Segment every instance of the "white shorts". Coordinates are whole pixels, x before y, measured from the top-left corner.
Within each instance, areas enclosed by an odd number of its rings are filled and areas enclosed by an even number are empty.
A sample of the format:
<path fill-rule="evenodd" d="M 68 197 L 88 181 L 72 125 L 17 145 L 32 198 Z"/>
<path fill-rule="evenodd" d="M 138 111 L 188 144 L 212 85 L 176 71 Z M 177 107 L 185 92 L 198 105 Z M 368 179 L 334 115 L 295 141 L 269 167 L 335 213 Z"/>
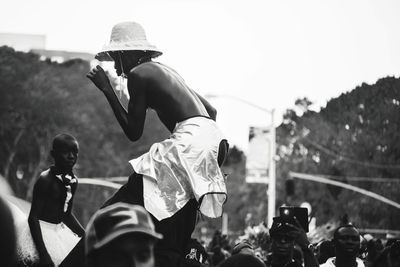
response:
<path fill-rule="evenodd" d="M 136 173 L 143 175 L 144 206 L 153 216 L 160 220 L 170 217 L 182 208 L 191 199 L 201 200 L 200 209 L 201 213 L 208 217 L 215 218 L 222 215 L 222 207 L 226 200 L 226 189 L 224 177 L 218 164 L 218 157 L 219 143 L 225 139 L 214 121 L 205 117 L 193 117 L 178 123 L 170 137 L 163 141 L 152 145 L 148 153 L 129 161 Z"/>
<path fill-rule="evenodd" d="M 55 266 L 61 265 L 61 263 L 75 246 L 79 242 L 80 238 L 67 227 L 64 223 L 54 224 L 39 220 L 43 240 L 47 250 Z M 32 264 L 39 261 L 39 256 L 30 231 L 29 225 L 27 219 L 23 222 L 21 222 L 16 226 L 17 238 L 17 256 L 19 262 Z"/>

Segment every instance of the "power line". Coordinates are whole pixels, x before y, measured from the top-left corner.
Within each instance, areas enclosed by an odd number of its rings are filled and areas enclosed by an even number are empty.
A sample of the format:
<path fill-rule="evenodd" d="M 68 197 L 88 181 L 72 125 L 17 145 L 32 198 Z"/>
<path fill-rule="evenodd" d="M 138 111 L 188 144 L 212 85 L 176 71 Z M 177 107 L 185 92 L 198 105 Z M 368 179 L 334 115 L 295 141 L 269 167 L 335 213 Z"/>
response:
<path fill-rule="evenodd" d="M 400 165 L 386 165 L 374 163 L 360 161 L 338 154 L 327 148 L 317 143 L 312 141 L 307 138 L 303 138 L 303 140 L 304 140 L 321 151 L 330 156 L 338 158 L 343 161 L 359 165 L 366 167 L 371 167 L 381 169 L 400 169 Z"/>
<path fill-rule="evenodd" d="M 400 178 L 388 178 L 370 177 L 364 177 L 338 176 L 326 175 L 320 174 L 316 174 L 316 175 L 327 178 L 335 180 L 343 181 L 344 180 L 355 182 L 400 182 Z"/>
<path fill-rule="evenodd" d="M 331 185 L 340 187 L 357 192 L 385 203 L 392 206 L 397 207 L 395 208 L 400 209 L 400 203 L 397 203 L 383 196 L 373 192 L 351 185 L 341 182 L 328 179 L 317 175 L 302 173 L 293 172 L 289 172 L 289 176 L 293 178 L 295 178 L 312 181 Z"/>

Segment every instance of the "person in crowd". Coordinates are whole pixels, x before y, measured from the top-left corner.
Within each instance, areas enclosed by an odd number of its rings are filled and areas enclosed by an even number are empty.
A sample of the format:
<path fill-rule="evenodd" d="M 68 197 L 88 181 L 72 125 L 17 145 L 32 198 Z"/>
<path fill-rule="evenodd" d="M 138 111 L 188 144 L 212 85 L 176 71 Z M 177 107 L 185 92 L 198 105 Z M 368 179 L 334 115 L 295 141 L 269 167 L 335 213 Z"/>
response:
<path fill-rule="evenodd" d="M 335 229 L 333 237 L 333 242 L 335 249 L 335 257 L 328 258 L 325 263 L 319 266 L 328 267 L 356 267 L 364 267 L 363 261 L 357 257 L 359 253 L 360 247 L 360 235 L 358 230 L 351 222 L 346 224 L 342 225 Z"/>
<path fill-rule="evenodd" d="M 278 267 L 299 267 L 303 265 L 299 261 L 294 259 L 295 247 L 296 245 L 301 249 L 303 255 L 304 265 L 306 267 L 314 267 L 319 266 L 317 260 L 314 255 L 311 245 L 304 230 L 300 225 L 296 218 L 275 217 L 272 225 L 269 231 L 271 239 L 271 252 L 267 260 L 267 266 Z"/>
<path fill-rule="evenodd" d="M 2 198 L 2 195 L 0 191 L 0 258 L 1 266 L 8 267 L 15 267 L 17 262 L 16 251 L 16 235 L 13 217 L 11 210 L 8 206 L 7 201 Z"/>
<path fill-rule="evenodd" d="M 389 243 L 389 245 L 385 247 L 377 257 L 372 266 L 375 267 L 400 267 L 400 240 L 396 240 L 398 241 L 393 241 Z"/>
<path fill-rule="evenodd" d="M 120 202 L 99 210 L 94 214 L 88 223 L 86 230 L 85 243 L 86 266 L 89 267 L 155 267 L 154 250 L 154 245 L 158 240 L 162 239 L 162 235 L 156 232 L 151 218 L 145 209 L 141 206 Z"/>
<path fill-rule="evenodd" d="M 217 266 L 227 258 L 229 257 L 223 252 L 223 250 L 220 245 L 215 245 L 215 246 L 211 248 L 211 258 L 210 265 L 213 266 Z"/>
<path fill-rule="evenodd" d="M 335 256 L 335 249 L 332 241 L 330 240 L 324 240 L 318 244 L 317 251 L 318 251 L 317 256 L 317 257 L 319 264 L 321 264 L 325 263 L 327 259 Z"/>
<path fill-rule="evenodd" d="M 225 178 L 220 168 L 228 151 L 228 143 L 216 123 L 216 110 L 207 101 L 188 86 L 178 73 L 165 65 L 152 60 L 162 54 L 156 47 L 148 42 L 143 27 L 135 22 L 124 22 L 113 26 L 110 42 L 96 57 L 99 61 L 113 61 L 118 76 L 127 78 L 129 101 L 127 111 L 120 103 L 104 70 L 98 65 L 86 75 L 105 96 L 126 136 L 132 141 L 138 140 L 143 132 L 147 109 L 154 109 L 161 121 L 171 133 L 170 137 L 164 141 L 153 144 L 148 153 L 129 161 L 134 170 L 128 181 L 104 206 L 120 201 L 127 201 L 132 204 L 142 205 L 152 216 L 157 230 L 164 235 L 164 239 L 156 245 L 156 265 L 174 267 L 184 258 L 184 250 L 195 227 L 198 210 L 206 216 L 215 218 L 222 215 L 222 207 L 226 200 Z"/>
<path fill-rule="evenodd" d="M 243 266 L 250 267 L 264 267 L 266 266 L 260 259 L 253 255 L 239 253 L 234 255 L 233 255 L 225 260 L 219 265 L 217 266 L 222 267 L 245 267 Z"/>
<path fill-rule="evenodd" d="M 366 267 L 371 267 L 376 260 L 379 255 L 384 248 L 382 243 L 380 239 L 371 239 L 367 241 L 366 246 L 367 255 L 366 256 L 363 260 Z"/>
<path fill-rule="evenodd" d="M 40 176 L 34 185 L 32 202 L 28 220 L 31 235 L 39 257 L 39 266 L 58 266 L 67 255 L 74 247 L 85 233 L 83 228 L 75 217 L 72 212 L 73 201 L 78 182 L 77 178 L 73 172 L 73 168 L 78 158 L 79 146 L 77 141 L 72 135 L 62 133 L 54 137 L 52 144 L 51 155 L 54 160 L 54 165 L 40 174 Z"/>
<path fill-rule="evenodd" d="M 208 259 L 209 261 L 209 257 L 204 247 L 199 241 L 193 238 L 191 238 L 189 242 L 185 251 L 186 256 L 183 262 L 182 267 L 195 267 L 208 266 L 209 264 Z"/>
<path fill-rule="evenodd" d="M 235 245 L 232 250 L 232 255 L 238 254 L 238 253 L 250 255 L 255 255 L 255 253 L 253 245 L 248 240 L 244 240 L 236 244 Z"/>

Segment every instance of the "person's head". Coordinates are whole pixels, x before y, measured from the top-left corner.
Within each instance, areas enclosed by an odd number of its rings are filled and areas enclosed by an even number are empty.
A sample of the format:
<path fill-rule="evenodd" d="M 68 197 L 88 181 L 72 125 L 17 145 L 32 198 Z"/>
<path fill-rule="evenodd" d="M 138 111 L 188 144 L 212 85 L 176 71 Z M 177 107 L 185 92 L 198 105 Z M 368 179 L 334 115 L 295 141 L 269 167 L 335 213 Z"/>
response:
<path fill-rule="evenodd" d="M 62 133 L 64 134 L 59 134 L 53 139 L 51 152 L 51 156 L 53 157 L 56 167 L 63 171 L 67 172 L 71 171 L 77 160 L 78 159 L 79 145 L 76 139 L 71 135 Z"/>
<path fill-rule="evenodd" d="M 294 237 L 290 233 L 295 230 L 292 228 L 293 222 L 289 222 L 288 219 L 281 217 L 275 217 L 272 225 L 269 231 L 271 238 L 271 251 L 273 256 L 277 256 L 291 259 L 293 255 L 294 245 L 295 247 L 295 241 Z"/>
<path fill-rule="evenodd" d="M 131 69 L 140 63 L 145 62 L 162 54 L 156 47 L 147 41 L 145 32 L 143 28 L 139 23 L 133 22 L 123 22 L 115 25 L 112 30 L 109 44 L 103 47 L 102 51 L 96 54 L 95 58 L 101 61 L 114 61 L 114 66 L 118 75 L 126 76 Z"/>
<path fill-rule="evenodd" d="M 333 243 L 335 247 L 336 256 L 350 258 L 356 257 L 359 251 L 360 247 L 360 236 L 359 232 L 355 226 L 349 223 L 344 225 L 339 226 L 334 232 L 333 239 Z"/>
<path fill-rule="evenodd" d="M 223 267 L 240 267 L 244 266 L 253 267 L 264 267 L 266 266 L 260 259 L 255 256 L 251 255 L 242 254 L 238 253 L 240 254 L 233 255 L 224 261 L 218 266 Z"/>
<path fill-rule="evenodd" d="M 2 198 L 0 193 L 0 257 L 2 266 L 9 267 L 16 266 L 16 236 L 14 224 L 14 220 L 10 209 L 7 203 L 7 201 Z"/>
<path fill-rule="evenodd" d="M 89 222 L 86 230 L 85 245 L 85 252 L 88 267 L 129 267 L 133 266 L 137 267 L 141 266 L 154 267 L 154 258 L 153 249 L 157 240 L 162 238 L 162 235 L 156 232 L 152 220 L 146 210 L 140 206 L 119 202 L 98 211 L 93 216 Z"/>
<path fill-rule="evenodd" d="M 255 255 L 253 246 L 252 245 L 248 240 L 244 240 L 236 244 L 235 245 L 232 250 L 232 255 L 238 254 L 240 253 L 242 254 Z"/>

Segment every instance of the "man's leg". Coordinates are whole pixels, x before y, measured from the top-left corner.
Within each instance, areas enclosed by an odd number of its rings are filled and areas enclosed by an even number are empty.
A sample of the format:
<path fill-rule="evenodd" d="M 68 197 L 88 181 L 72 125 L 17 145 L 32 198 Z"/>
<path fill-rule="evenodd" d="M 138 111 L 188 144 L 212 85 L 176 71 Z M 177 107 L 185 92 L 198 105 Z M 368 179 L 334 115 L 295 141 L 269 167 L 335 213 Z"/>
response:
<path fill-rule="evenodd" d="M 134 172 L 128 179 L 128 182 L 121 187 L 114 195 L 103 204 L 101 208 L 112 205 L 113 204 L 119 202 L 123 202 L 136 205 L 144 206 L 143 193 L 143 176 Z"/>
<path fill-rule="evenodd" d="M 156 242 L 154 253 L 155 253 L 156 267 L 175 267 L 179 266 L 181 259 L 186 255 L 182 255 L 186 246 L 190 239 L 196 224 L 198 205 L 196 200 L 192 198 L 184 207 L 171 217 L 160 221 L 150 214 L 151 216 L 157 232 L 163 234 L 163 239 Z M 143 176 L 134 172 L 129 178 L 127 183 L 120 188 L 112 197 L 103 204 L 102 208 L 113 204 L 117 202 L 122 202 L 144 206 L 143 193 Z"/>
<path fill-rule="evenodd" d="M 180 266 L 179 265 L 185 256 L 184 253 L 186 247 L 189 242 L 197 221 L 198 202 L 194 199 L 191 199 L 184 207 L 171 217 L 163 220 L 159 221 L 154 217 L 152 216 L 156 231 L 163 234 L 163 239 L 158 241 L 155 247 L 156 261 L 156 267 Z"/>
<path fill-rule="evenodd" d="M 218 154 L 217 157 L 218 165 L 221 167 L 225 160 L 226 160 L 229 149 L 229 144 L 226 139 L 223 139 L 219 144 Z"/>

